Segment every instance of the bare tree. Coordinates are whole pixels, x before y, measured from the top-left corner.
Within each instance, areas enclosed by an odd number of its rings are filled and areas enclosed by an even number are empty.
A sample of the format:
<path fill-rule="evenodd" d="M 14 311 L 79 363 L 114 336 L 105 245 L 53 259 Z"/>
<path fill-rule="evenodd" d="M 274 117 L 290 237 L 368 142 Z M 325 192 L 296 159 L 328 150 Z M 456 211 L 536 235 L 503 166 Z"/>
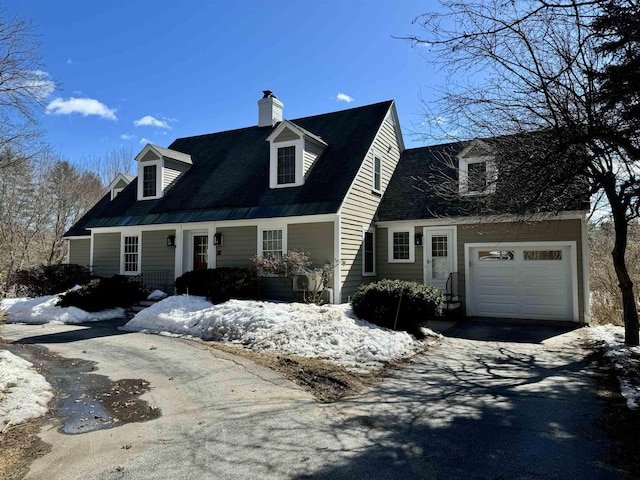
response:
<path fill-rule="evenodd" d="M 35 38 L 32 25 L 29 21 L 18 17 L 10 18 L 0 16 L 0 149 L 11 147 L 24 152 L 37 150 L 38 145 L 37 141 L 40 133 L 35 115 L 51 92 L 55 89 L 56 85 L 42 69 L 39 52 L 39 45 Z"/>
<path fill-rule="evenodd" d="M 612 258 L 621 293 L 626 343 L 637 346 L 640 340 L 636 302 L 625 259 L 629 223 L 639 215 L 640 177 L 640 140 L 638 128 L 624 113 L 630 97 L 603 95 L 608 66 L 615 62 L 616 55 L 602 46 L 624 38 L 614 29 L 596 28 L 598 20 L 609 15 L 606 8 L 610 1 L 548 0 L 518 1 L 487 0 L 474 3 L 442 0 L 442 11 L 421 16 L 415 20 L 426 32 L 424 36 L 408 37 L 413 43 L 426 45 L 446 75 L 447 84 L 440 92 L 440 100 L 431 105 L 432 127 L 457 138 L 490 137 L 503 142 L 497 150 L 505 157 L 498 167 L 498 182 L 496 191 L 503 207 L 505 199 L 517 200 L 514 213 L 526 215 L 537 205 L 545 205 L 550 193 L 564 192 L 564 197 L 553 195 L 553 210 L 559 211 L 579 200 L 580 195 L 602 193 L 608 204 L 614 227 L 615 239 Z M 619 1 L 629 7 L 625 19 L 638 29 L 638 0 Z M 586 188 L 575 190 L 575 196 L 565 187 L 582 183 Z M 628 47 L 637 48 L 632 39 L 623 40 Z M 491 201 L 485 201 L 483 208 L 491 209 Z"/>
<path fill-rule="evenodd" d="M 86 157 L 80 163 L 83 169 L 98 172 L 99 178 L 105 186 L 110 184 L 119 173 L 135 175 L 135 154 L 133 150 L 129 148 L 121 147 L 121 148 L 109 150 L 102 156 Z"/>

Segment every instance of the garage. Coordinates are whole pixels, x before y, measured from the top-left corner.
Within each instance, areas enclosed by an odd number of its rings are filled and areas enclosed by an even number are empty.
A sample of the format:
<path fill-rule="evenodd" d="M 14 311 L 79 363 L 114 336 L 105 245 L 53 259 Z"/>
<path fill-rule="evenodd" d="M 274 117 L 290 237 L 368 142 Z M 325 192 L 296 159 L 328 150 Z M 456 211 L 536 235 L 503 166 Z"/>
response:
<path fill-rule="evenodd" d="M 546 243 L 478 244 L 466 246 L 466 269 L 467 315 L 474 316 L 531 319 L 577 321 L 577 272 L 575 264 L 575 244 L 560 244 L 553 242 Z"/>

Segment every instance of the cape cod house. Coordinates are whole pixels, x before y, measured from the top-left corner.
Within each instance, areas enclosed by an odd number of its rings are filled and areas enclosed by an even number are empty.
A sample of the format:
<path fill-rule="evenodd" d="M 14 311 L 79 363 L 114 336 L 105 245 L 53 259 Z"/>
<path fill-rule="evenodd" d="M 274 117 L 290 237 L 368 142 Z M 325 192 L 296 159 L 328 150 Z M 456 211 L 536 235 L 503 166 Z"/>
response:
<path fill-rule="evenodd" d="M 447 211 L 446 203 L 410 185 L 424 166 L 434 161 L 434 147 L 405 149 L 394 101 L 292 120 L 283 119 L 283 104 L 268 90 L 259 102 L 257 126 L 175 140 L 168 148 L 148 144 L 136 157 L 139 173 L 134 179 L 120 174 L 109 187 L 109 192 L 67 232 L 69 263 L 88 264 L 97 275 L 142 275 L 147 282 L 169 286 L 177 276 L 194 269 L 249 265 L 251 256 L 281 255 L 291 250 L 306 250 L 315 264 L 336 263 L 331 290 L 333 303 L 346 302 L 360 284 L 382 278 L 400 278 L 433 284 L 447 291 L 465 308 L 467 315 L 567 320 L 583 322 L 588 320 L 585 211 L 564 212 L 555 218 L 523 223 L 507 218 L 496 219 L 476 218 Z M 461 146 L 454 154 L 469 177 L 491 171 L 492 162 L 472 144 Z M 476 188 L 466 184 L 461 189 Z"/>

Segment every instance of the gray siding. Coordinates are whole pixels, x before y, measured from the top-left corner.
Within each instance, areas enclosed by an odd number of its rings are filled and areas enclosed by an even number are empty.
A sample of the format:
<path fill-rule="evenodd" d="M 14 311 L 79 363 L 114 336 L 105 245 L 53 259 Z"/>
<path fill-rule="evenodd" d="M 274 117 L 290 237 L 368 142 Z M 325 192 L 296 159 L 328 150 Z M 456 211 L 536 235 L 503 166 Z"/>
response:
<path fill-rule="evenodd" d="M 189 166 L 185 163 L 172 160 L 164 160 L 163 177 L 163 190 L 165 191 L 173 186 L 173 185 L 182 174 L 188 170 Z"/>
<path fill-rule="evenodd" d="M 120 257 L 121 237 L 121 233 L 105 233 L 94 235 L 93 262 L 92 268 L 94 273 L 101 276 L 108 276 L 120 273 Z"/>
<path fill-rule="evenodd" d="M 282 132 L 273 140 L 274 143 L 281 142 L 291 141 L 300 139 L 299 135 L 298 135 L 294 132 L 288 128 L 284 128 Z"/>
<path fill-rule="evenodd" d="M 388 248 L 389 244 L 387 228 L 376 228 L 376 259 L 377 277 L 380 279 L 386 278 L 422 282 L 424 281 L 423 262 L 423 246 L 414 246 L 415 250 L 415 262 L 411 263 L 389 263 Z M 414 236 L 415 232 L 422 232 L 422 227 L 416 228 L 410 227 L 410 241 L 414 242 Z"/>
<path fill-rule="evenodd" d="M 223 245 L 216 247 L 216 266 L 220 267 L 243 266 L 241 267 L 249 266 L 251 262 L 251 258 L 257 254 L 257 226 L 249 226 L 245 227 L 222 227 L 215 230 L 223 235 Z"/>
<path fill-rule="evenodd" d="M 148 231 L 142 232 L 141 245 L 142 243 L 141 270 L 143 274 L 158 273 L 164 273 L 168 279 L 173 280 L 175 277 L 175 248 L 167 247 L 166 240 L 168 235 L 175 235 L 175 230 L 163 230 L 159 231 Z"/>
<path fill-rule="evenodd" d="M 341 210 L 341 257 L 343 264 L 341 268 L 342 285 L 342 298 L 337 300 L 345 303 L 361 283 L 376 279 L 362 276 L 362 248 L 363 228 L 369 228 L 372 224 L 374 216 L 379 204 L 381 196 L 372 192 L 373 182 L 373 162 L 374 154 L 382 158 L 382 193 L 384 193 L 399 159 L 400 153 L 396 135 L 396 126 L 387 118 L 384 122 L 369 151 L 351 188 L 346 197 Z"/>
<path fill-rule="evenodd" d="M 115 186 L 112 188 L 116 189 L 123 188 L 127 186 L 128 184 L 123 178 L 119 179 Z"/>
<path fill-rule="evenodd" d="M 69 239 L 69 260 L 68 258 L 70 264 L 76 264 L 84 266 L 90 266 L 90 246 L 91 242 L 90 239 Z"/>
<path fill-rule="evenodd" d="M 327 263 L 332 264 L 334 260 L 334 222 L 324 222 L 320 223 L 294 224 L 288 225 L 287 238 L 287 250 L 296 250 L 308 252 L 311 260 L 314 266 L 319 267 Z"/>
<path fill-rule="evenodd" d="M 317 160 L 324 150 L 323 146 L 310 139 L 306 139 L 305 144 L 305 148 L 303 154 L 303 165 L 304 177 L 307 178 L 310 171 Z"/>

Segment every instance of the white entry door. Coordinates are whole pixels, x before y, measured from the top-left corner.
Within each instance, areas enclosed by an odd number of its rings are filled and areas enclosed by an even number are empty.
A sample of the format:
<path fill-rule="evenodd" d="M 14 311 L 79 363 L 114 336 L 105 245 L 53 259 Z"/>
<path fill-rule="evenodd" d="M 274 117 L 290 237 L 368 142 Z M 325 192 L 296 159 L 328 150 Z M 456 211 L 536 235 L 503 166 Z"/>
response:
<path fill-rule="evenodd" d="M 450 274 L 455 271 L 455 253 L 454 230 L 451 228 L 425 228 L 423 233 L 424 243 L 424 283 L 436 286 L 444 292 L 446 288 L 446 284 Z"/>

